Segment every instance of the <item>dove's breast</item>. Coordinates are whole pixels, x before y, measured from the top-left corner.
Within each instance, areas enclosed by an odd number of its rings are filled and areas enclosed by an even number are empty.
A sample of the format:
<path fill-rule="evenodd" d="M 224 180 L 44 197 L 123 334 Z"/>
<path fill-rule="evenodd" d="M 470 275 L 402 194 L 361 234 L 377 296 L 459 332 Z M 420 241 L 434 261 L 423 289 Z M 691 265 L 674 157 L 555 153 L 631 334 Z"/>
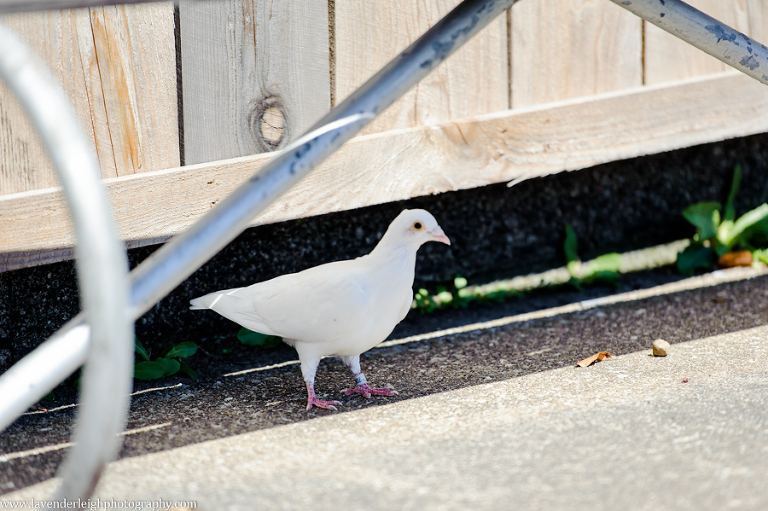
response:
<path fill-rule="evenodd" d="M 332 351 L 325 355 L 348 356 L 358 355 L 370 349 L 383 341 L 388 337 L 395 327 L 407 314 L 410 309 L 413 298 L 413 266 L 409 267 L 400 265 L 394 268 L 386 267 L 381 268 L 377 271 L 367 271 L 363 286 L 366 291 L 368 308 L 364 316 L 352 331 L 337 342 L 333 342 Z"/>

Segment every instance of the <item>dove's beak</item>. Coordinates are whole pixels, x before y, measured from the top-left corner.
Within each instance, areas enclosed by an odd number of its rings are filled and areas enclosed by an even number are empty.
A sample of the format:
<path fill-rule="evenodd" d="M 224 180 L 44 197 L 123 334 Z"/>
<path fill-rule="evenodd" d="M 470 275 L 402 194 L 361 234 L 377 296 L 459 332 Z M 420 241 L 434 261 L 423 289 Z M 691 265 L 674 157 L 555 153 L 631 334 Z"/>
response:
<path fill-rule="evenodd" d="M 450 240 L 439 226 L 436 226 L 430 233 L 434 241 L 440 242 L 450 246 L 451 244 Z"/>

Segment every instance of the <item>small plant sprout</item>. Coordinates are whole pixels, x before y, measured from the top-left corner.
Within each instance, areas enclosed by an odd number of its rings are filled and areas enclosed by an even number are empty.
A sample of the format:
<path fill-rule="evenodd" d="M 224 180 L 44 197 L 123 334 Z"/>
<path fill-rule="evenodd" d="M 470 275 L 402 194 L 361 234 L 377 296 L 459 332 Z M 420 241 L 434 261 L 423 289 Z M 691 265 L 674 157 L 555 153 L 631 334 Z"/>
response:
<path fill-rule="evenodd" d="M 722 266 L 748 266 L 758 261 L 768 265 L 768 253 L 765 248 L 768 244 L 768 204 L 763 204 L 736 219 L 734 202 L 740 186 L 742 177 L 742 169 L 740 165 L 736 165 L 725 207 L 717 202 L 700 202 L 687 207 L 681 214 L 697 229 L 689 246 L 677 255 L 677 269 L 682 273 L 688 275 L 699 269 L 710 270 L 718 263 Z"/>
<path fill-rule="evenodd" d="M 621 255 L 617 253 L 610 253 L 602 255 L 584 265 L 579 258 L 577 249 L 578 245 L 576 233 L 570 225 L 566 223 L 565 228 L 564 250 L 566 258 L 566 266 L 571 277 L 569 283 L 581 291 L 583 284 L 608 284 L 617 287 L 622 261 Z"/>
<path fill-rule="evenodd" d="M 192 378 L 197 378 L 197 373 L 187 364 L 182 359 L 187 358 L 195 354 L 199 347 L 193 342 L 184 342 L 175 345 L 168 349 L 164 355 L 154 360 L 150 360 L 150 353 L 145 348 L 139 339 L 135 337 L 135 348 L 136 358 L 142 360 L 134 364 L 134 378 L 142 380 L 153 380 L 174 375 L 180 372 Z"/>
<path fill-rule="evenodd" d="M 437 286 L 434 295 L 425 288 L 421 288 L 415 292 L 412 308 L 424 313 L 429 313 L 439 309 L 466 307 L 473 302 L 483 303 L 488 302 L 502 302 L 509 298 L 522 296 L 521 292 L 511 287 L 508 282 L 499 282 L 483 285 L 469 285 L 467 279 L 461 276 L 456 276 L 450 286 L 441 285 Z"/>

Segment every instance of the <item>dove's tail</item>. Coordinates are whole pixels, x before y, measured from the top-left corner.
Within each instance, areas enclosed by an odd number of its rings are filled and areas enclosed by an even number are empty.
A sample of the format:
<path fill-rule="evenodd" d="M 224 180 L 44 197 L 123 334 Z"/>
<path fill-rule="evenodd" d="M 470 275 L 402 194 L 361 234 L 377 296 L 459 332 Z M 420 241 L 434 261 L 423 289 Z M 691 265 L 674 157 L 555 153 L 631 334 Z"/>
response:
<path fill-rule="evenodd" d="M 204 303 L 203 298 L 206 298 L 204 297 L 200 297 L 194 299 L 190 301 L 190 310 L 201 310 L 208 309 L 208 306 Z"/>
<path fill-rule="evenodd" d="M 228 289 L 230 290 L 219 291 L 190 300 L 190 310 L 196 310 L 213 309 L 217 302 L 224 296 L 229 295 L 239 290 L 237 289 Z"/>

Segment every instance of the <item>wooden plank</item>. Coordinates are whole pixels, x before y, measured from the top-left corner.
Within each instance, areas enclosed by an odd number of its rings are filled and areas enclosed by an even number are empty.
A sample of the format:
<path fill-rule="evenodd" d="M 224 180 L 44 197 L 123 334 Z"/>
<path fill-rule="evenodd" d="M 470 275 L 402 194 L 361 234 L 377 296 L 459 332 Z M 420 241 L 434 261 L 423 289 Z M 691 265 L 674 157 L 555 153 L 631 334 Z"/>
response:
<path fill-rule="evenodd" d="M 502 15 L 459 50 L 386 111 L 365 130 L 369 133 L 425 125 L 431 125 L 508 109 L 508 61 L 506 45 L 506 21 Z M 458 4 L 460 0 L 392 0 L 381 2 L 361 2 L 357 0 L 335 0 L 335 99 L 340 102 Z"/>
<path fill-rule="evenodd" d="M 46 62 L 72 102 L 86 132 L 94 146 L 105 177 L 116 177 L 179 165 L 178 142 L 173 3 L 135 5 L 7 16 L 2 20 L 16 31 Z M 0 90 L 0 138 L 7 141 L 0 153 L 0 194 L 14 193 L 53 186 L 56 182 L 55 174 L 33 129 L 6 87 Z"/>
<path fill-rule="evenodd" d="M 318 1 L 289 0 L 278 2 L 265 2 L 250 0 L 224 0 L 212 2 L 187 2 L 179 4 L 182 56 L 185 163 L 190 164 L 270 151 L 282 147 L 302 133 L 330 109 L 330 83 L 328 5 Z"/>
<path fill-rule="evenodd" d="M 642 84 L 642 20 L 616 5 L 602 0 L 538 0 L 517 3 L 510 11 L 511 104 L 513 109 L 637 87 Z"/>
<path fill-rule="evenodd" d="M 539 107 L 504 112 L 465 121 L 359 137 L 349 142 L 252 223 L 256 225 L 350 209 L 395 200 L 522 179 L 593 166 L 597 164 L 768 131 L 768 88 L 741 74 L 727 74 L 712 78 L 691 80 L 678 85 L 646 87 Z M 157 242 L 189 226 L 268 161 L 272 153 L 107 180 L 122 235 L 131 246 Z M 0 268 L 5 270 L 61 259 L 61 249 L 74 242 L 59 192 L 55 189 L 0 197 L 0 248 Z"/>
<path fill-rule="evenodd" d="M 154 4 L 117 6 L 91 9 L 90 18 L 105 110 L 108 139 L 97 139 L 97 146 L 111 146 L 114 156 L 115 172 L 117 177 L 179 165 L 178 110 L 173 4 L 167 2 Z"/>
<path fill-rule="evenodd" d="M 645 22 L 644 50 L 645 72 L 645 84 L 655 84 L 679 80 L 697 76 L 726 72 L 732 68 L 652 24 Z M 734 1 L 712 0 L 687 0 L 687 3 L 737 30 L 756 38 L 764 44 L 768 23 L 768 8 L 763 6 L 765 0 L 738 0 Z"/>
<path fill-rule="evenodd" d="M 1 21 L 20 36 L 51 68 L 54 75 L 60 82 L 66 95 L 71 98 L 79 120 L 89 119 L 83 125 L 92 142 L 94 138 L 93 127 L 90 121 L 90 112 L 88 93 L 90 82 L 89 70 L 82 65 L 83 59 L 87 62 L 90 54 L 87 47 L 81 52 L 77 33 L 84 23 L 89 26 L 87 11 L 64 11 L 47 13 L 4 16 Z M 5 194 L 57 186 L 57 179 L 45 151 L 25 113 L 5 84 L 0 81 L 0 136 L 3 140 L 0 150 L 0 194 Z M 106 172 L 105 177 L 111 177 L 115 174 Z M 86 84 L 78 89 L 76 84 Z"/>

